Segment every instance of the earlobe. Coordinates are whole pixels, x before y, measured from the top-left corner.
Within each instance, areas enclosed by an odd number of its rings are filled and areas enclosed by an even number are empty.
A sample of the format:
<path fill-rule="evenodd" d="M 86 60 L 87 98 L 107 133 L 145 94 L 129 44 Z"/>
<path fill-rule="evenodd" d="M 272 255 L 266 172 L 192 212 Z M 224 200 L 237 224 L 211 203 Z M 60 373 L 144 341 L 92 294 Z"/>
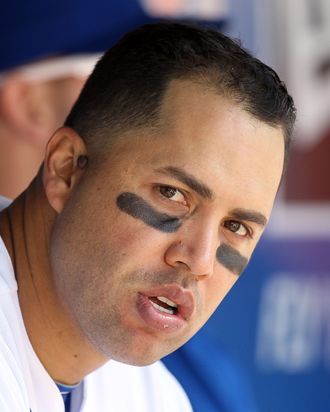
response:
<path fill-rule="evenodd" d="M 47 145 L 45 159 L 44 163 L 43 180 L 46 195 L 50 204 L 55 211 L 59 213 L 61 212 L 71 193 L 76 184 L 84 172 L 87 166 L 87 161 L 86 148 L 85 144 L 79 135 L 74 130 L 64 127 L 57 130 L 50 140 Z"/>

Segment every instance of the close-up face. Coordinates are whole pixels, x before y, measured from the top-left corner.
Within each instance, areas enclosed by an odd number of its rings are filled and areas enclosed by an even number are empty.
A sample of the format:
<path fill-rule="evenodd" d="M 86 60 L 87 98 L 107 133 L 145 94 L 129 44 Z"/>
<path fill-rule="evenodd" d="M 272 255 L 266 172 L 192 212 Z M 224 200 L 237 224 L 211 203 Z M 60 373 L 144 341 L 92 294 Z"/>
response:
<path fill-rule="evenodd" d="M 128 363 L 142 365 L 150 363 L 173 351 L 184 343 L 206 322 L 243 271 L 268 221 L 282 173 L 284 153 L 284 144 L 282 131 L 257 120 L 228 100 L 196 84 L 186 81 L 173 81 L 168 88 L 161 110 L 162 125 L 157 133 L 139 130 L 117 140 L 110 151 L 108 159 L 100 165 L 94 165 L 92 156 L 86 170 L 56 221 L 51 241 L 51 265 L 58 290 L 88 340 L 101 352 L 110 358 Z"/>

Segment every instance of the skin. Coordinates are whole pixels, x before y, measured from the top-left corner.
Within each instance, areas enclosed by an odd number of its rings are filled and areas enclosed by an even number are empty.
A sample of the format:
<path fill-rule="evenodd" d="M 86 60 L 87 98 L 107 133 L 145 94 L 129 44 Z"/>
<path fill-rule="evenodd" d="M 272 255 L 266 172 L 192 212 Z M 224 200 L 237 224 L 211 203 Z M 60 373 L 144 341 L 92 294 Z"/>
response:
<path fill-rule="evenodd" d="M 180 219 L 157 211 L 153 207 L 138 196 L 132 193 L 127 192 L 119 195 L 117 199 L 117 204 L 118 208 L 131 216 L 142 221 L 146 224 L 156 229 L 166 233 L 178 231 L 182 223 Z M 220 263 L 235 274 L 240 274 L 246 266 L 248 262 L 246 258 L 240 255 L 240 253 L 228 245 L 224 244 L 219 246 L 216 252 L 216 257 L 219 263 Z"/>
<path fill-rule="evenodd" d="M 156 131 L 140 130 L 118 139 L 113 145 L 108 158 L 99 165 L 75 131 L 65 128 L 58 130 L 48 144 L 42 183 L 38 178 L 23 196 L 0 216 L 0 231 L 13 260 L 19 287 L 19 297 L 25 324 L 35 351 L 52 377 L 65 383 L 74 383 L 110 359 L 138 365 L 149 364 L 181 346 L 205 323 L 238 278 L 236 262 L 231 269 L 226 262 L 236 256 L 249 259 L 264 229 L 264 223 L 269 217 L 282 173 L 284 150 L 282 131 L 256 120 L 236 105 L 199 85 L 182 80 L 172 82 L 166 93 L 161 110 L 162 126 Z M 193 296 L 194 310 L 181 327 L 170 333 L 147 326 L 137 311 L 137 302 L 143 292 L 166 285 L 178 285 Z M 152 214 L 158 218 L 168 216 L 181 223 L 172 230 L 161 230 L 149 221 Z M 227 258 L 218 260 L 219 245 L 228 245 Z M 78 167 L 77 160 L 81 155 L 88 155 L 90 161 L 83 167 Z M 134 210 L 127 200 L 137 201 Z"/>
<path fill-rule="evenodd" d="M 119 209 L 125 212 L 129 215 L 144 222 L 145 224 L 150 226 L 165 233 L 175 232 L 180 228 L 182 221 L 176 217 L 168 215 L 164 213 L 159 212 L 153 208 L 150 204 L 145 201 L 140 197 L 132 193 L 127 192 L 119 195 L 116 202 Z"/>
<path fill-rule="evenodd" d="M 77 77 L 67 76 L 47 81 L 31 81 L 25 80 L 24 76 L 13 71 L 0 86 L 0 195 L 13 199 L 19 195 L 28 185 L 35 176 L 43 161 L 46 144 L 52 134 L 64 121 L 72 105 L 78 96 L 85 81 L 85 76 Z"/>
<path fill-rule="evenodd" d="M 248 263 L 248 259 L 244 257 L 237 251 L 229 245 L 224 244 L 219 246 L 216 253 L 216 257 L 219 263 L 220 263 L 229 270 L 235 274 L 239 275 L 244 269 Z"/>

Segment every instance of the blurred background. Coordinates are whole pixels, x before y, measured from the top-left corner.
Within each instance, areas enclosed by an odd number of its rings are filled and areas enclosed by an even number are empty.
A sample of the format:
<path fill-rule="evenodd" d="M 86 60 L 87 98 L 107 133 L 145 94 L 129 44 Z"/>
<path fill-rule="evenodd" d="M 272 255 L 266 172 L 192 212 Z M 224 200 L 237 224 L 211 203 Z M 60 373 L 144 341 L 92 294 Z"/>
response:
<path fill-rule="evenodd" d="M 28 2 L 14 0 L 2 5 L 2 21 L 0 32 L 0 195 L 13 199 L 28 184 L 40 165 L 45 144 L 52 131 L 62 123 L 100 52 L 111 46 L 124 32 L 143 23 L 165 18 L 192 20 L 209 24 L 240 40 L 244 46 L 278 71 L 294 97 L 298 111 L 298 121 L 290 163 L 275 205 L 270 224 L 248 268 L 226 298 L 209 323 L 192 341 L 164 361 L 184 386 L 196 412 L 330 412 L 330 183 L 330 22 L 330 1 L 326 0 L 95 0 L 32 0 Z"/>

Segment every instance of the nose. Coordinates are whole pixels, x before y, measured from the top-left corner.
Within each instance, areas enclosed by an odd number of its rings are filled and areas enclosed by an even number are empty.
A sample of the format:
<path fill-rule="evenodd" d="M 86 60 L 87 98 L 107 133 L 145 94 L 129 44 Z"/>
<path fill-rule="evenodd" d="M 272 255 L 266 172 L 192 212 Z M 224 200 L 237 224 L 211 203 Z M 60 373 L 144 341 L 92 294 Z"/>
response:
<path fill-rule="evenodd" d="M 178 232 L 175 240 L 170 244 L 165 253 L 165 261 L 169 266 L 189 271 L 195 278 L 199 280 L 207 278 L 213 274 L 216 258 L 216 251 L 219 243 L 218 234 L 218 228 L 213 227 L 199 223 L 199 225 L 191 226 L 184 231 L 180 231 Z"/>

